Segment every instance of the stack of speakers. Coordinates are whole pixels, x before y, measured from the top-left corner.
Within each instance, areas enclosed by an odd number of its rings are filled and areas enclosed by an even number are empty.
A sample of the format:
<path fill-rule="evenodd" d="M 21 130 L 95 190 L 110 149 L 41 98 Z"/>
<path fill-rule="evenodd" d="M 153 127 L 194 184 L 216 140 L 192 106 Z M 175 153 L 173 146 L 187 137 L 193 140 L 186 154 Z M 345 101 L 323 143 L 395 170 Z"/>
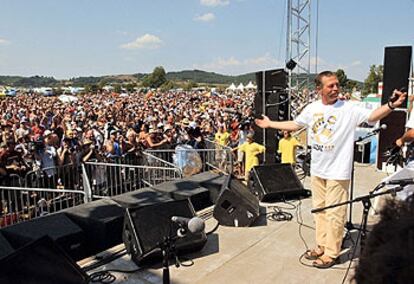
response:
<path fill-rule="evenodd" d="M 106 250 L 123 242 L 133 261 L 140 265 L 161 260 L 160 249 L 156 249 L 166 236 L 177 234 L 179 228 L 172 222 L 171 217 L 176 216 L 192 219 L 196 214 L 188 194 L 184 197 L 180 196 L 175 200 L 164 194 L 148 188 L 119 195 L 111 199 L 103 199 L 87 203 L 55 213 L 0 229 L 0 283 L 85 283 L 80 280 L 85 276 L 75 262 Z M 203 231 L 193 234 L 186 232 L 184 237 L 179 238 L 176 244 L 178 254 L 201 250 L 207 242 L 206 233 Z M 207 186 L 217 181 L 210 181 L 211 175 L 199 179 Z M 60 271 L 60 275 L 47 277 Z M 215 177 L 220 181 L 220 176 Z M 56 268 L 57 264 L 62 268 Z"/>
<path fill-rule="evenodd" d="M 277 69 L 273 70 L 263 71 L 256 73 L 256 77 L 257 91 L 254 102 L 254 111 L 257 117 L 264 114 L 272 120 L 281 121 L 289 120 L 290 117 L 289 112 L 289 98 L 287 90 L 287 72 L 283 69 Z M 266 147 L 266 151 L 263 160 L 266 164 L 275 162 L 278 142 L 282 135 L 276 129 L 262 129 L 254 125 L 255 136 L 254 138 L 255 142 L 262 144 Z"/>

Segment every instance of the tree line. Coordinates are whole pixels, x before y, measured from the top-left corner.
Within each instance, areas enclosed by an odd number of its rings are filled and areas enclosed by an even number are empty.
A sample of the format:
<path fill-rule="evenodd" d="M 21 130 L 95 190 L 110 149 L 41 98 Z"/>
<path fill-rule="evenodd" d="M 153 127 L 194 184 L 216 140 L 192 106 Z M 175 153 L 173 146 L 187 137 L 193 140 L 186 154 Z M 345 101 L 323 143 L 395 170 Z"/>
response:
<path fill-rule="evenodd" d="M 201 84 L 209 86 L 214 86 L 218 84 L 227 85 L 231 83 L 241 83 L 246 84 L 250 81 L 255 82 L 255 73 L 249 73 L 237 76 L 233 76 L 223 75 L 212 72 L 207 72 L 199 70 L 191 70 L 176 72 L 166 72 L 162 66 L 158 66 L 154 68 L 153 72 L 148 74 L 138 73 L 129 76 L 129 80 L 125 80 L 122 76 L 110 76 L 92 77 L 94 76 L 72 78 L 68 80 L 57 80 L 53 77 L 39 76 L 26 77 L 14 76 L 0 76 L 0 85 L 4 85 L 18 87 L 33 88 L 47 86 L 59 88 L 65 85 L 84 87 L 89 91 L 93 92 L 103 88 L 106 85 L 113 85 L 116 91 L 124 88 L 131 92 L 137 86 L 148 88 L 159 88 L 167 90 L 175 88 L 191 89 Z M 365 96 L 370 93 L 377 93 L 378 82 L 382 81 L 383 73 L 383 65 L 371 65 L 368 75 L 363 83 L 355 80 L 349 79 L 343 69 L 337 69 L 336 74 L 342 88 L 345 92 L 351 92 L 356 89 L 362 91 L 362 95 Z M 313 79 L 316 74 L 311 74 L 309 81 L 313 83 Z"/>

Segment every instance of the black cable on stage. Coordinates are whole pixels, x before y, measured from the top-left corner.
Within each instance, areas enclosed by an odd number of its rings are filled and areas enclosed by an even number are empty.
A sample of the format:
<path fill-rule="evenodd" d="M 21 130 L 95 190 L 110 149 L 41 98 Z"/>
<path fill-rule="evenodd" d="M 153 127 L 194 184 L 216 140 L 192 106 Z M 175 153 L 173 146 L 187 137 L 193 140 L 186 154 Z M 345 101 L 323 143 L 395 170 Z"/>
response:
<path fill-rule="evenodd" d="M 293 217 L 294 216 L 290 213 L 282 210 L 283 209 L 288 210 L 292 210 L 292 208 L 285 208 L 278 206 L 269 206 L 267 207 L 273 209 L 273 212 L 265 213 L 260 215 L 265 215 L 267 220 L 274 221 L 291 221 Z"/>
<path fill-rule="evenodd" d="M 125 248 L 124 248 L 120 250 L 106 257 L 105 257 L 90 265 L 83 267 L 82 270 L 86 272 L 97 268 L 114 260 L 123 256 L 127 253 Z"/>
<path fill-rule="evenodd" d="M 89 283 L 103 283 L 107 284 L 112 283 L 116 280 L 116 278 L 111 272 L 125 273 L 129 274 L 137 272 L 142 270 L 146 267 L 140 267 L 138 268 L 133 270 L 129 270 L 109 269 L 100 271 L 92 273 L 89 277 Z"/>
<path fill-rule="evenodd" d="M 211 234 L 217 230 L 220 225 L 220 224 L 217 220 L 217 223 L 214 228 L 210 231 L 206 233 L 207 236 Z"/>
<path fill-rule="evenodd" d="M 302 227 L 305 226 L 305 225 L 303 222 L 302 212 L 301 208 L 302 202 L 300 199 L 299 201 L 296 212 L 296 219 L 299 226 L 298 229 L 298 233 L 305 247 L 305 251 L 307 251 L 309 248 L 305 239 L 302 233 Z M 315 229 L 311 227 L 307 225 L 306 225 L 308 228 Z M 301 258 L 300 261 L 301 263 Z"/>
<path fill-rule="evenodd" d="M 353 247 L 352 257 L 350 258 L 348 267 L 345 273 L 344 277 L 342 281 L 342 284 L 344 284 L 348 275 L 349 272 L 354 259 L 357 247 L 358 242 L 359 243 L 362 234 L 362 230 L 363 218 L 365 217 L 363 217 L 360 224 L 360 228 L 361 228 L 358 233 L 357 238 Z"/>
<path fill-rule="evenodd" d="M 177 257 L 176 260 L 179 265 L 185 267 L 189 267 L 193 265 L 194 265 L 194 263 L 193 259 L 183 257 L 182 255 L 181 258 L 181 259 Z M 188 261 L 189 263 L 187 264 L 184 262 Z"/>

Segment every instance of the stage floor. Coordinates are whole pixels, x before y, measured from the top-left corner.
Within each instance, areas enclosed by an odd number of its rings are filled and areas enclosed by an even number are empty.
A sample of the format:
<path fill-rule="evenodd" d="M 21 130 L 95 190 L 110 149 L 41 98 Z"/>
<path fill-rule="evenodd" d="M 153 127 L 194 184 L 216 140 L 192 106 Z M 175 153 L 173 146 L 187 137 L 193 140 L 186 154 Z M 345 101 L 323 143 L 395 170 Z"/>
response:
<path fill-rule="evenodd" d="M 310 211 L 312 207 L 310 197 L 300 201 L 294 200 L 287 203 L 263 204 L 262 212 L 269 212 L 273 210 L 272 206 L 278 206 L 293 214 L 293 220 L 279 222 L 267 220 L 266 216 L 261 216 L 254 226 L 246 228 L 225 227 L 221 226 L 213 233 L 209 235 L 207 243 L 203 250 L 187 256 L 193 260 L 193 265 L 188 267 L 180 267 L 170 266 L 170 273 L 171 283 L 180 284 L 209 283 L 241 284 L 247 283 L 341 283 L 343 278 L 350 263 L 352 241 L 348 240 L 339 264 L 330 269 L 322 270 L 310 267 L 311 262 L 304 259 L 298 260 L 307 247 L 314 247 L 314 238 L 313 221 Z M 374 188 L 387 174 L 375 170 L 373 165 L 356 164 L 354 196 L 365 194 Z M 162 267 L 143 270 L 132 274 L 112 272 L 116 279 L 115 283 L 162 283 Z M 137 268 L 128 255 L 124 256 L 95 270 L 114 269 L 132 270 Z M 353 224 L 359 224 L 362 216 L 362 206 L 358 203 L 353 209 Z M 206 233 L 216 226 L 216 220 L 211 217 L 206 220 Z M 353 272 L 352 268 L 357 263 L 353 260 L 346 284 L 352 278 Z M 79 263 L 84 266 L 90 263 L 90 258 Z M 354 241 L 357 235 L 357 231 L 352 231 L 351 235 Z M 309 188 L 309 178 L 304 181 L 305 188 Z M 298 222 L 302 216 L 304 225 L 300 226 Z M 370 223 L 375 222 L 375 217 L 370 216 Z M 123 245 L 112 249 L 112 251 L 119 250 Z M 293 209 L 293 203 L 297 209 Z M 205 208 L 204 213 L 209 210 Z"/>

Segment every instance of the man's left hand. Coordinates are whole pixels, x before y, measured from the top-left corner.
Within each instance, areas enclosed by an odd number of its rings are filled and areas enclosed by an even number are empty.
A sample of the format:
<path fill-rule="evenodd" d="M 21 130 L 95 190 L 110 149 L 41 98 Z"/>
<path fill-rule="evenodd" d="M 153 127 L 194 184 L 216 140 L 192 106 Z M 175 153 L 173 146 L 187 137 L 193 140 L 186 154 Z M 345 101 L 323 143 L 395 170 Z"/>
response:
<path fill-rule="evenodd" d="M 403 103 L 407 96 L 407 92 L 402 92 L 398 90 L 394 90 L 391 99 L 392 102 L 391 103 L 394 108 L 399 106 Z"/>

